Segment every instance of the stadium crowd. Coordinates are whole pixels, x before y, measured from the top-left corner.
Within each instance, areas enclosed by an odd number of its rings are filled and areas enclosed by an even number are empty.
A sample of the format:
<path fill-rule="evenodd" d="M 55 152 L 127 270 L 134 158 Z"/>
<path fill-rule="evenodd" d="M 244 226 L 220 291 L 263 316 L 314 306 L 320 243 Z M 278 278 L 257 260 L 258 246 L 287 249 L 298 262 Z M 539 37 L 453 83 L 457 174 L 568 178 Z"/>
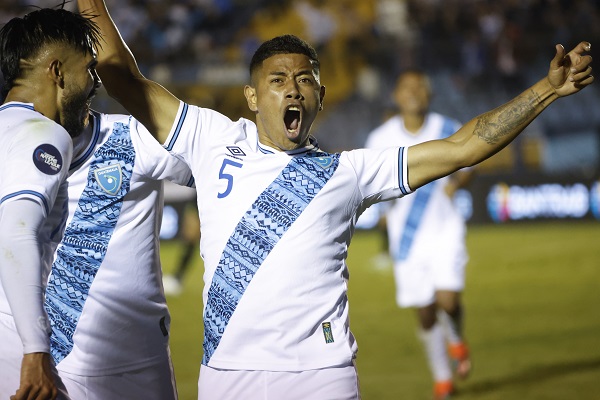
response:
<path fill-rule="evenodd" d="M 509 83 L 519 79 L 520 67 L 544 58 L 553 50 L 551 44 L 562 43 L 567 47 L 584 35 L 594 41 L 600 34 L 600 2 L 595 0 L 562 1 L 558 0 L 326 0 L 183 0 L 175 2 L 152 0 L 110 0 L 106 2 L 114 11 L 114 18 L 125 40 L 131 44 L 132 50 L 146 67 L 160 63 L 167 63 L 173 68 L 201 69 L 204 64 L 246 63 L 259 43 L 284 31 L 304 37 L 316 45 L 321 57 L 339 56 L 353 67 L 366 63 L 374 65 L 381 73 L 394 75 L 399 68 L 418 65 L 427 70 L 452 70 L 468 81 L 493 77 Z M 19 0 L 0 4 L 0 24 L 22 12 L 27 4 L 44 7 L 56 5 L 58 0 Z M 189 74 L 171 74 L 172 80 L 185 79 Z M 65 8 L 76 9 L 71 1 Z M 328 79 L 338 79 L 335 74 Z"/>
<path fill-rule="evenodd" d="M 440 90 L 432 106 L 463 121 L 514 96 L 518 89 L 534 82 L 529 78 L 554 51 L 554 44 L 561 43 L 568 49 L 584 36 L 594 43 L 600 35 L 600 0 L 240 0 L 182 0 L 175 2 L 152 0 L 106 0 L 116 22 L 146 75 L 168 86 L 173 92 L 195 104 L 219 108 L 227 115 L 251 117 L 238 88 L 247 82 L 246 64 L 260 43 L 284 32 L 300 36 L 314 44 L 324 65 L 322 75 L 327 87 L 325 115 L 314 129 L 324 147 L 336 143 L 336 149 L 362 147 L 367 133 L 384 119 L 392 107 L 389 91 L 398 72 L 407 67 L 418 67 L 429 73 Z M 541 135 L 560 135 L 565 126 L 587 132 L 585 148 L 594 147 L 599 141 L 597 131 L 600 126 L 600 118 L 586 112 L 600 105 L 595 87 L 576 101 L 587 104 L 556 115 L 542 116 L 538 122 Z M 0 4 L 0 24 L 21 12 L 26 4 L 44 7 L 57 5 L 58 0 L 18 0 Z M 101 95 L 95 102 L 104 110 L 117 113 L 119 107 Z M 335 136 L 329 136 L 333 126 L 342 127 Z M 68 2 L 66 8 L 75 10 L 75 2 Z M 587 159 L 587 163 L 595 165 L 598 160 Z"/>

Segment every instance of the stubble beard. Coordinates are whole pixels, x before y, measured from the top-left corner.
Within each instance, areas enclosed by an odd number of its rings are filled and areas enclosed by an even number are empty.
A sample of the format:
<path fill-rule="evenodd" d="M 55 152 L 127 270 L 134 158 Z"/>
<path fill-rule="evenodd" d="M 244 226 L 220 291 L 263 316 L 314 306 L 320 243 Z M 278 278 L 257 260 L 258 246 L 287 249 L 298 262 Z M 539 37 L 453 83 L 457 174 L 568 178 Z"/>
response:
<path fill-rule="evenodd" d="M 77 137 L 83 132 L 85 125 L 85 120 L 86 120 L 84 112 L 87 113 L 88 107 L 88 94 L 82 91 L 72 92 L 75 94 L 66 95 L 63 101 L 64 122 L 63 126 L 71 137 Z"/>

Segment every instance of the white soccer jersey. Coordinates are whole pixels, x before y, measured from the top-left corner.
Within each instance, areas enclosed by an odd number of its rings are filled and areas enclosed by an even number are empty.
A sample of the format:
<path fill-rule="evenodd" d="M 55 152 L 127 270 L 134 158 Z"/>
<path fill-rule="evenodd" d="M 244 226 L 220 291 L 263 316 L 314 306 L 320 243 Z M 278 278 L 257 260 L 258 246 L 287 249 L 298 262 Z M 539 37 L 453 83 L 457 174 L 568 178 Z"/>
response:
<path fill-rule="evenodd" d="M 185 164 L 174 158 L 135 120 L 128 116 L 93 113 L 93 139 L 82 155 L 72 161 L 69 179 L 69 213 L 64 238 L 57 249 L 46 293 L 46 307 L 52 323 L 51 352 L 59 370 L 78 375 L 103 375 L 129 371 L 163 361 L 167 356 L 168 332 L 170 319 L 161 284 L 161 271 L 159 255 L 159 230 L 162 211 L 163 179 L 170 179 L 182 184 L 191 183 L 191 172 Z"/>
<path fill-rule="evenodd" d="M 54 250 L 61 237 L 64 226 L 67 204 L 67 189 L 65 180 L 72 155 L 72 140 L 63 127 L 34 110 L 33 104 L 16 102 L 9 102 L 0 106 L 0 216 L 3 211 L 3 205 L 18 199 L 28 199 L 38 203 L 43 210 L 46 219 L 38 233 L 38 243 L 42 258 L 40 276 L 42 284 L 49 271 Z M 48 344 L 44 326 L 37 321 L 35 325 L 28 328 L 41 330 L 39 333 L 20 331 L 23 340 L 35 339 L 35 351 L 41 351 L 42 346 L 47 351 Z M 0 285 L 0 313 L 12 315 L 3 285 Z M 0 268 L 10 268 L 9 260 L 5 258 L 7 251 L 3 250 L 0 259 Z M 11 299 L 18 302 L 22 299 Z"/>
<path fill-rule="evenodd" d="M 447 248 L 451 251 L 461 250 L 465 232 L 465 223 L 463 218 L 443 189 L 450 178 L 444 177 L 428 184 L 420 188 L 411 196 L 392 202 L 386 212 L 390 252 L 396 262 L 401 262 L 410 256 L 412 260 L 432 260 L 435 254 L 443 253 Z M 460 125 L 457 121 L 436 113 L 429 113 L 420 131 L 415 134 L 408 132 L 401 117 L 397 115 L 391 118 L 371 133 L 367 140 L 366 147 L 374 149 L 392 146 L 410 146 L 427 141 L 448 137 L 459 129 Z"/>
<path fill-rule="evenodd" d="M 172 131 L 165 145 L 173 155 L 188 162 L 197 179 L 197 197 L 201 226 L 201 254 L 204 260 L 204 364 L 214 368 L 283 371 L 315 369 L 349 364 L 358 348 L 348 326 L 347 283 L 349 275 L 345 261 L 355 222 L 362 210 L 372 203 L 401 196 L 410 192 L 407 182 L 406 153 L 405 148 L 390 148 L 382 151 L 360 150 L 334 154 L 323 153 L 313 145 L 287 152 L 276 151 L 259 143 L 255 123 L 244 119 L 233 122 L 221 114 L 182 103 Z"/>

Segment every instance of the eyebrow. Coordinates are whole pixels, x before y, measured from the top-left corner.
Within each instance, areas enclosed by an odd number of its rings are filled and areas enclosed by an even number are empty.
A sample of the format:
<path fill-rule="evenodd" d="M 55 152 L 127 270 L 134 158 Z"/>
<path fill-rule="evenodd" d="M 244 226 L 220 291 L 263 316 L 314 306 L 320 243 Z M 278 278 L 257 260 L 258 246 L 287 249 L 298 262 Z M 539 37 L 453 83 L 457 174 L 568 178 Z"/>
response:
<path fill-rule="evenodd" d="M 313 76 L 313 70 L 300 70 L 296 76 L 309 75 Z M 286 76 L 288 75 L 284 72 L 280 71 L 273 71 L 268 73 L 269 76 Z"/>

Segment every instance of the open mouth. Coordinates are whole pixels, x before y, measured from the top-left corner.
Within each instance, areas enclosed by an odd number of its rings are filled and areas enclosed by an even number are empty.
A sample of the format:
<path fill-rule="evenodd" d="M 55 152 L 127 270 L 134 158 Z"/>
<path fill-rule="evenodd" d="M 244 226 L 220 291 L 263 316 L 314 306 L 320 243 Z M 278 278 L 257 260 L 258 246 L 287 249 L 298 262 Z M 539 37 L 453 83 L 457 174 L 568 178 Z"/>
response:
<path fill-rule="evenodd" d="M 301 121 L 301 112 L 299 107 L 295 106 L 290 106 L 286 111 L 284 117 L 284 121 L 287 131 L 291 133 L 298 133 Z"/>

